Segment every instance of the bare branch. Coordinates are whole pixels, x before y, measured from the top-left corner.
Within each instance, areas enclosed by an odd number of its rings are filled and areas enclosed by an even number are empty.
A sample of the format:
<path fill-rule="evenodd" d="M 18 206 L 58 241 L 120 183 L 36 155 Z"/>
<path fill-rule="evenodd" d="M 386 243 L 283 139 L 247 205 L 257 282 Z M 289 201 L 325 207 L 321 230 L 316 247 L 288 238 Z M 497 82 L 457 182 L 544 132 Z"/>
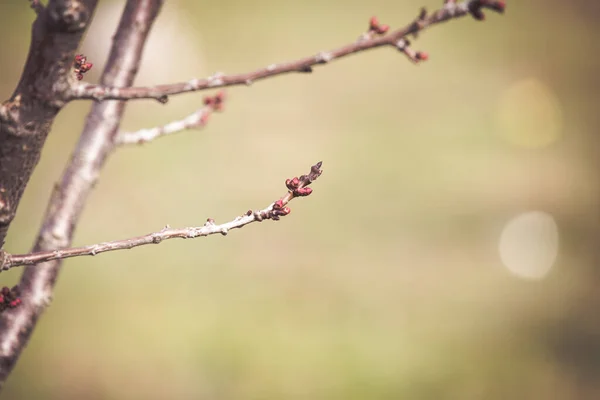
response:
<path fill-rule="evenodd" d="M 225 75 L 221 72 L 204 79 L 193 79 L 187 82 L 161 85 L 150 87 L 134 87 L 118 88 L 81 82 L 75 86 L 70 94 L 70 99 L 92 99 L 99 100 L 116 99 L 120 100 L 139 99 L 155 99 L 163 103 L 168 100 L 168 96 L 178 94 L 221 87 L 239 85 L 249 85 L 256 81 L 288 73 L 297 72 L 305 73 L 312 72 L 312 67 L 328 63 L 334 60 L 370 49 L 385 46 L 395 47 L 406 54 L 415 61 L 426 59 L 412 54 L 407 48 L 406 36 L 417 33 L 432 25 L 470 14 L 475 18 L 479 20 L 483 19 L 483 9 L 487 8 L 500 13 L 504 11 L 505 5 L 504 1 L 488 0 L 471 0 L 458 3 L 447 0 L 443 8 L 429 15 L 422 11 L 418 18 L 405 27 L 388 34 L 386 29 L 373 29 L 373 23 L 368 33 L 361 36 L 358 41 L 330 51 L 323 52 L 291 62 L 270 65 L 249 73 L 233 75 Z"/>
<path fill-rule="evenodd" d="M 158 244 L 165 240 L 176 238 L 188 239 L 216 234 L 227 235 L 230 230 L 240 228 L 252 223 L 270 219 L 275 220 L 290 213 L 290 209 L 286 206 L 294 197 L 307 196 L 313 192 L 308 186 L 321 175 L 321 161 L 312 167 L 308 175 L 286 180 L 288 191 L 284 196 L 264 209 L 256 211 L 251 210 L 229 222 L 217 225 L 210 217 L 203 226 L 174 229 L 167 226 L 160 231 L 137 237 L 80 247 L 37 252 L 23 255 L 13 255 L 6 253 L 0 256 L 0 271 L 23 265 L 33 265 L 49 261 L 81 256 L 93 256 L 104 252 L 127 249 L 150 244 Z"/>
<path fill-rule="evenodd" d="M 215 111 L 221 111 L 225 97 L 222 91 L 211 97 L 205 97 L 204 102 L 205 106 L 193 113 L 180 120 L 174 121 L 162 126 L 148 129 L 144 129 L 133 132 L 119 132 L 115 139 L 115 144 L 119 145 L 138 144 L 146 143 L 157 138 L 189 129 L 197 129 L 205 126 L 211 114 Z"/>

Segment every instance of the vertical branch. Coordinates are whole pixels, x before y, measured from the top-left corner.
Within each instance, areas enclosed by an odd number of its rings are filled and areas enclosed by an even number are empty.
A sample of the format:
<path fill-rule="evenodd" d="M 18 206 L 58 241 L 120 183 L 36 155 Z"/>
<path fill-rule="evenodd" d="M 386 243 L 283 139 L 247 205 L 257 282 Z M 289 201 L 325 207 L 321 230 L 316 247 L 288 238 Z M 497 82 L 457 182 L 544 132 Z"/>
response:
<path fill-rule="evenodd" d="M 28 56 L 19 82 L 10 99 L 0 104 L 0 248 L 1 248 L 25 188 L 34 169 L 38 162 L 42 149 L 55 117 L 68 100 L 68 95 L 75 80 L 71 72 L 73 56 L 93 15 L 97 0 L 51 0 L 45 8 L 38 2 L 32 2 L 38 15 L 32 26 L 31 41 Z"/>
<path fill-rule="evenodd" d="M 87 118 L 84 130 L 60 182 L 54 190 L 35 246 L 33 251 L 43 251 L 67 246 L 71 243 L 75 226 L 90 193 L 107 158 L 114 146 L 114 137 L 117 133 L 125 105 L 123 101 L 95 103 Z M 19 307 L 3 313 L 0 317 L 0 387 L 5 382 L 27 342 L 41 314 L 50 301 L 55 283 L 61 267 L 61 260 L 56 260 L 29 267 L 24 271 L 20 285 L 23 302 Z M 143 48 L 153 22 L 157 16 L 163 0 L 128 0 L 115 36 L 109 58 L 101 79 L 102 84 L 119 87 L 131 86 L 139 67 Z"/>

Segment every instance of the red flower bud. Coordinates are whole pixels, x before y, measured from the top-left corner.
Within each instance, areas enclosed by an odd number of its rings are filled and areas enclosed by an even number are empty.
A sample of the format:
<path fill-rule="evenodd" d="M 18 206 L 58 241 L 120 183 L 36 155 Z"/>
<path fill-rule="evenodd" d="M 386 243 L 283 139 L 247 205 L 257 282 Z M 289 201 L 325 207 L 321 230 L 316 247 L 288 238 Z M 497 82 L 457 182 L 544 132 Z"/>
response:
<path fill-rule="evenodd" d="M 225 91 L 222 90 L 218 92 L 217 93 L 215 96 L 215 100 L 218 102 L 222 102 L 224 101 L 226 96 Z"/>
<path fill-rule="evenodd" d="M 505 11 L 506 5 L 505 1 L 495 1 L 491 6 L 492 9 L 496 11 L 501 13 Z"/>
<path fill-rule="evenodd" d="M 386 33 L 389 29 L 389 25 L 385 24 L 383 25 L 382 25 L 375 30 L 377 33 L 381 35 Z"/>
<path fill-rule="evenodd" d="M 428 53 L 424 52 L 417 52 L 416 55 L 416 59 L 420 61 L 424 61 L 428 60 Z"/>
<path fill-rule="evenodd" d="M 369 26 L 370 30 L 376 30 L 378 27 L 379 29 L 379 22 L 377 17 L 376 16 L 372 16 L 369 22 Z"/>
<path fill-rule="evenodd" d="M 312 188 L 306 187 L 302 187 L 304 188 L 299 188 L 295 190 L 294 190 L 293 194 L 296 196 L 307 196 L 311 194 L 312 192 Z"/>
<path fill-rule="evenodd" d="M 289 190 L 293 190 L 299 186 L 300 182 L 299 178 L 295 177 L 292 179 L 287 179 L 286 182 L 286 186 Z"/>

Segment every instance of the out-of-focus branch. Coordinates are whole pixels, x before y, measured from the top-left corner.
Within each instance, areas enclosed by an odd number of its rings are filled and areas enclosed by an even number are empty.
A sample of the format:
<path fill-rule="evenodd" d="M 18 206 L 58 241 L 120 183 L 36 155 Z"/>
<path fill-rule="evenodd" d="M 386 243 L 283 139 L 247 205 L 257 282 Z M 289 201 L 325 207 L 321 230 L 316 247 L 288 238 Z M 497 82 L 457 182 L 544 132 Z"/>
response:
<path fill-rule="evenodd" d="M 180 120 L 174 121 L 159 127 L 144 129 L 132 132 L 120 132 L 115 138 L 115 144 L 121 145 L 136 144 L 144 144 L 157 138 L 189 129 L 197 129 L 205 126 L 211 114 L 215 111 L 221 111 L 223 107 L 223 103 L 225 99 L 225 95 L 222 91 L 213 96 L 205 97 L 204 102 L 204 106 L 193 113 Z"/>
<path fill-rule="evenodd" d="M 33 253 L 69 247 L 79 217 L 108 155 L 114 147 L 113 139 L 118 130 L 125 104 L 121 102 L 105 102 L 94 104 L 76 148 L 60 182 L 55 186 Z M 22 302 L 18 307 L 4 311 L 0 316 L 0 387 L 3 385 L 28 341 L 40 316 L 50 301 L 61 266 L 61 260 L 53 260 L 26 268 L 19 284 Z M 139 68 L 143 48 L 152 25 L 162 5 L 163 0 L 128 0 L 115 36 L 107 64 L 101 78 L 102 85 L 118 87 L 130 86 Z M 70 82 L 77 81 L 70 64 L 74 58 L 75 45 L 68 55 L 56 55 L 70 61 L 65 70 L 70 76 Z M 63 1 L 49 2 L 47 9 L 51 13 L 53 3 L 64 3 L 74 7 L 82 1 Z M 46 86 L 51 87 L 56 84 L 51 76 L 46 76 Z M 44 53 L 52 52 L 52 48 L 45 47 Z M 56 96 L 50 90 L 45 96 Z M 50 39 L 44 46 L 52 45 Z M 1 143 L 0 154 L 5 146 Z M 5 171 L 0 170 L 0 179 Z M 61 9 L 57 4 L 53 9 Z"/>
<path fill-rule="evenodd" d="M 246 213 L 237 217 L 233 220 L 222 224 L 216 224 L 210 217 L 203 226 L 174 229 L 167 226 L 160 231 L 137 237 L 96 244 L 82 247 L 43 251 L 21 255 L 13 255 L 6 253 L 0 260 L 0 271 L 23 265 L 32 265 L 53 260 L 59 260 L 67 258 L 89 255 L 93 256 L 104 252 L 128 249 L 144 245 L 160 243 L 165 240 L 176 238 L 188 239 L 216 234 L 227 235 L 230 230 L 243 227 L 251 223 L 270 219 L 277 220 L 282 216 L 289 215 L 290 209 L 286 206 L 293 198 L 310 195 L 313 191 L 308 186 L 321 175 L 321 161 L 311 168 L 309 174 L 286 180 L 288 191 L 285 195 L 262 210 L 254 211 L 250 210 Z"/>
<path fill-rule="evenodd" d="M 330 51 L 322 51 L 315 55 L 303 58 L 295 61 L 270 65 L 252 72 L 234 75 L 225 75 L 221 73 L 217 73 L 205 79 L 193 79 L 187 82 L 161 85 L 150 87 L 134 87 L 118 88 L 105 85 L 95 85 L 83 82 L 79 82 L 73 89 L 70 95 L 70 99 L 93 99 L 97 100 L 116 99 L 123 100 L 149 98 L 165 103 L 170 95 L 235 85 L 249 85 L 256 81 L 288 73 L 297 72 L 304 73 L 311 72 L 314 66 L 325 64 L 337 59 L 367 50 L 385 46 L 395 47 L 415 61 L 427 59 L 418 55 L 423 53 L 412 52 L 409 48 L 406 36 L 417 33 L 432 25 L 470 14 L 476 19 L 480 20 L 484 19 L 483 9 L 489 9 L 498 12 L 503 12 L 505 8 L 505 1 L 489 0 L 472 0 L 460 2 L 446 0 L 443 8 L 432 13 L 428 14 L 423 10 L 415 20 L 404 28 L 391 32 L 381 26 L 374 27 L 372 22 L 368 33 L 360 37 L 358 41 Z"/>

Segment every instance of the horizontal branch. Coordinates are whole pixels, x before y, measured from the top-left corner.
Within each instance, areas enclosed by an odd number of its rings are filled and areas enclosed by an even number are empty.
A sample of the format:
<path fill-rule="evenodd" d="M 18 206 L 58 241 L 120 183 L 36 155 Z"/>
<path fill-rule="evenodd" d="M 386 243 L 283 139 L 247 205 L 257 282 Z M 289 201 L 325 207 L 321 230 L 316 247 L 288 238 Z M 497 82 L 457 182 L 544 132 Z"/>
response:
<path fill-rule="evenodd" d="M 228 75 L 217 73 L 205 79 L 193 79 L 189 81 L 180 83 L 159 85 L 151 87 L 133 87 L 117 88 L 80 82 L 73 87 L 69 95 L 69 100 L 80 99 L 108 100 L 155 99 L 163 103 L 167 102 L 168 96 L 178 94 L 221 87 L 239 85 L 249 85 L 256 81 L 292 72 L 309 73 L 314 66 L 321 65 L 346 56 L 382 46 L 392 46 L 406 54 L 414 61 L 419 61 L 428 58 L 419 56 L 426 53 L 411 52 L 408 48 L 408 41 L 404 38 L 409 35 L 414 35 L 432 25 L 470 14 L 477 20 L 484 20 L 483 9 L 489 9 L 502 13 L 506 7 L 504 1 L 486 0 L 469 0 L 458 3 L 453 0 L 446 0 L 443 8 L 428 15 L 423 8 L 421 14 L 412 23 L 401 29 L 388 33 L 388 26 L 374 25 L 372 19 L 369 31 L 361 36 L 358 41 L 330 51 L 324 51 L 312 56 L 306 57 L 295 61 L 270 65 L 252 72 L 242 74 Z"/>
<path fill-rule="evenodd" d="M 283 197 L 261 210 L 255 211 L 251 210 L 229 222 L 217 225 L 210 217 L 203 226 L 174 229 L 167 226 L 160 231 L 137 237 L 96 244 L 82 247 L 43 251 L 21 255 L 13 255 L 0 250 L 0 271 L 23 265 L 32 265 L 48 261 L 88 255 L 96 255 L 104 252 L 128 249 L 149 244 L 158 244 L 165 240 L 176 238 L 188 239 L 216 234 L 226 235 L 230 230 L 242 227 L 254 222 L 260 222 L 264 220 L 277 220 L 281 217 L 290 214 L 290 209 L 286 206 L 293 198 L 310 195 L 313 191 L 308 186 L 322 174 L 321 166 L 322 161 L 311 167 L 309 174 L 286 180 L 288 191 Z"/>
<path fill-rule="evenodd" d="M 204 106 L 193 113 L 180 120 L 174 121 L 162 126 L 140 130 L 132 132 L 119 132 L 115 138 L 115 145 L 141 144 L 149 142 L 159 137 L 183 131 L 189 129 L 197 129 L 203 127 L 207 124 L 210 115 L 215 111 L 221 111 L 223 107 L 223 103 L 226 98 L 222 91 L 213 96 L 204 98 Z"/>

